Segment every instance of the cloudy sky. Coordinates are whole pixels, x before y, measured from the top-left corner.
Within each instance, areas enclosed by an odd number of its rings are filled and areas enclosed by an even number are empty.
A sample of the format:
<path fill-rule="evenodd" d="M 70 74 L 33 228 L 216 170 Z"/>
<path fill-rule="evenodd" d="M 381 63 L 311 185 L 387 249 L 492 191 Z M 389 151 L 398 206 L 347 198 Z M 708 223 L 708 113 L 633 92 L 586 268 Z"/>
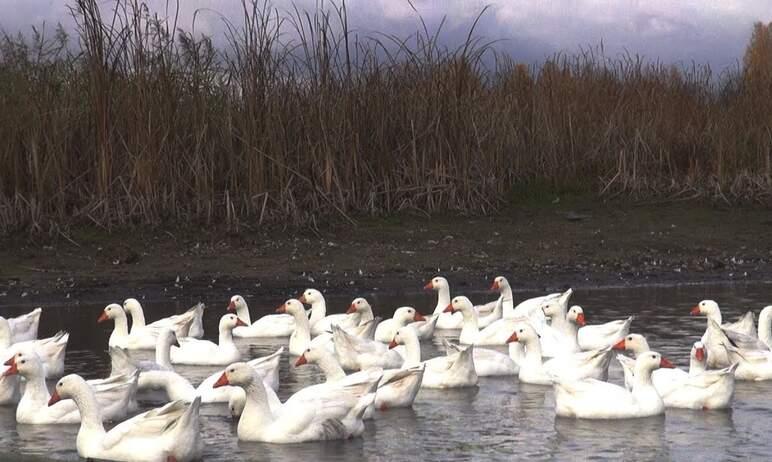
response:
<path fill-rule="evenodd" d="M 430 26 L 435 28 L 445 16 L 446 24 L 441 40 L 451 46 L 463 41 L 471 23 L 484 6 L 490 6 L 478 29 L 478 33 L 488 39 L 500 39 L 498 48 L 521 60 L 533 62 L 557 51 L 576 51 L 579 46 L 598 45 L 602 39 L 607 54 L 621 53 L 625 50 L 665 62 L 709 62 L 716 70 L 732 65 L 740 60 L 754 21 L 772 22 L 772 8 L 767 0 L 441 0 L 414 0 L 414 4 Z M 407 35 L 420 26 L 416 15 L 405 0 L 347 0 L 351 28 L 363 34 L 371 34 L 375 31 Z M 66 0 L 0 0 L 0 27 L 9 32 L 25 29 L 32 25 L 63 23 L 70 24 Z M 229 18 L 238 18 L 240 0 L 180 0 L 181 7 L 180 24 L 189 29 L 197 9 L 214 10 Z M 196 31 L 217 36 L 223 34 L 222 18 L 217 14 L 203 10 L 196 18 Z M 273 0 L 272 6 L 287 12 L 294 2 L 290 0 Z M 148 4 L 162 14 L 166 9 L 167 0 L 148 0 Z M 312 8 L 322 0 L 294 0 L 302 8 Z M 106 10 L 114 3 L 109 0 L 100 0 Z"/>

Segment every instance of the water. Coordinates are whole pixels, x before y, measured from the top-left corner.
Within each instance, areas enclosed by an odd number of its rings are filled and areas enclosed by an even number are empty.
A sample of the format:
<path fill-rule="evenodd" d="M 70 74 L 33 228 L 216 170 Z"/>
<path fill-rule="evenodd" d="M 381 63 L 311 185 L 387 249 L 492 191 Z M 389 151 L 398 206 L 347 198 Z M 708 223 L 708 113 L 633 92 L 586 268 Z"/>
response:
<path fill-rule="evenodd" d="M 772 383 L 738 383 L 732 411 L 695 411 L 667 410 L 666 416 L 622 421 L 589 421 L 555 418 L 552 388 L 521 384 L 514 378 L 482 378 L 478 388 L 446 391 L 421 390 L 413 409 L 389 410 L 368 423 L 364 437 L 348 441 L 284 445 L 237 442 L 235 427 L 224 404 L 202 406 L 202 430 L 206 460 L 338 461 L 422 459 L 427 461 L 510 460 L 515 457 L 536 459 L 719 460 L 766 458 L 772 449 L 768 436 L 772 430 Z M 687 367 L 690 346 L 705 330 L 705 319 L 688 316 L 689 308 L 704 298 L 719 300 L 725 320 L 734 320 L 748 309 L 758 310 L 772 302 L 772 284 L 723 286 L 654 287 L 576 291 L 572 302 L 583 306 L 590 325 L 636 314 L 633 331 L 646 335 L 651 346 L 682 367 Z M 47 336 L 62 328 L 72 333 L 66 360 L 67 372 L 79 372 L 87 378 L 105 377 L 109 372 L 109 359 L 105 350 L 111 326 L 94 322 L 104 306 L 64 306 L 45 306 L 40 328 L 41 336 Z M 0 460 L 25 460 L 29 457 L 62 460 L 76 459 L 75 442 L 78 426 L 29 426 L 16 424 L 12 407 L 0 408 Z M 289 358 L 282 358 L 280 398 L 284 399 L 302 387 L 322 381 L 316 366 L 291 367 Z M 427 314 L 435 305 L 434 295 L 424 294 L 389 296 L 379 294 L 368 297 L 380 315 L 389 315 L 396 306 L 412 304 Z M 216 325 L 227 304 L 228 295 L 217 293 L 209 300 L 204 323 L 208 339 L 216 339 Z M 143 301 L 149 321 L 183 310 L 195 301 Z M 286 342 L 282 339 L 248 340 L 237 340 L 246 358 L 268 354 Z M 253 319 L 270 311 L 284 300 L 262 300 L 248 297 Z M 219 368 L 213 367 L 178 368 L 194 385 Z M 330 311 L 341 312 L 353 296 L 328 299 Z M 422 347 L 424 358 L 440 354 L 437 340 Z M 620 367 L 613 362 L 610 381 L 622 383 Z M 163 404 L 163 396 L 153 395 L 144 403 L 148 408 Z M 28 309 L 0 308 L 0 314 L 14 316 Z M 491 295 L 476 294 L 475 300 L 487 300 Z"/>

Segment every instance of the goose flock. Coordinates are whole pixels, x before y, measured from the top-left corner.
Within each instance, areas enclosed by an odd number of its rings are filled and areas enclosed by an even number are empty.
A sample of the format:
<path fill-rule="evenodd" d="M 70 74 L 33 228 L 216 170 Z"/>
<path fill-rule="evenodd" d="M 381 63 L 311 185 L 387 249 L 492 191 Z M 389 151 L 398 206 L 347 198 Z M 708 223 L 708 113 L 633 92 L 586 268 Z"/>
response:
<path fill-rule="evenodd" d="M 0 378 L 0 405 L 15 405 L 18 424 L 80 424 L 74 445 L 82 458 L 124 461 L 186 461 L 200 459 L 206 438 L 200 431 L 199 409 L 207 403 L 227 403 L 231 415 L 238 420 L 235 437 L 242 441 L 293 443 L 352 438 L 363 434 L 365 421 L 391 409 L 412 406 L 421 388 L 443 389 L 478 386 L 479 376 L 509 376 L 523 383 L 554 387 L 556 416 L 587 419 L 624 419 L 664 414 L 666 408 L 719 409 L 731 407 L 736 380 L 772 380 L 772 305 L 762 309 L 757 322 L 752 311 L 733 323 L 724 323 L 716 301 L 700 301 L 689 314 L 708 318 L 702 338 L 691 346 L 689 370 L 682 370 L 651 348 L 644 336 L 630 331 L 633 317 L 587 326 L 583 307 L 568 304 L 574 291 L 549 294 L 514 303 L 511 287 L 504 276 L 495 277 L 490 289 L 498 293 L 497 299 L 476 306 L 465 296 L 452 297 L 447 279 L 436 275 L 424 288 L 438 293 L 434 313 L 425 316 L 410 305 L 396 308 L 391 319 L 376 318 L 366 298 L 354 298 L 345 314 L 328 314 L 324 294 L 312 288 L 278 306 L 275 313 L 252 321 L 245 298 L 234 294 L 219 322 L 217 343 L 204 339 L 202 302 L 183 313 L 147 323 L 141 303 L 134 298 L 105 306 L 96 322 L 113 324 L 107 347 L 112 365 L 109 377 L 87 380 L 76 374 L 63 376 L 68 333 L 37 340 L 41 308 L 15 318 L 0 318 L 0 350 L 4 364 Z M 318 367 L 326 381 L 298 390 L 283 402 L 278 397 L 280 359 L 286 346 L 264 357 L 243 358 L 233 338 L 288 337 L 287 349 L 294 367 Z M 458 344 L 442 339 L 446 354 L 431 358 L 422 357 L 422 342 L 433 340 L 438 330 L 458 329 Z M 178 365 L 209 367 L 216 371 L 196 386 L 174 368 Z M 148 390 L 161 390 L 168 398 L 167 405 L 137 413 Z M 609 367 L 616 358 L 625 376 L 622 385 L 608 382 Z M 151 350 L 155 352 L 154 360 L 140 358 Z"/>

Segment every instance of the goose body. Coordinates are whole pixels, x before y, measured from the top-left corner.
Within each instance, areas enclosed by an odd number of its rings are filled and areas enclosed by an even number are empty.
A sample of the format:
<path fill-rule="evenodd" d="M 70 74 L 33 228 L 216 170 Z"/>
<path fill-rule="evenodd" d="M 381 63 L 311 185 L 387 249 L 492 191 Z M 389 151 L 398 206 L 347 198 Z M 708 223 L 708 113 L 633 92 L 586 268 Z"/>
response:
<path fill-rule="evenodd" d="M 311 305 L 311 313 L 309 318 L 310 332 L 313 336 L 317 336 L 323 333 L 332 333 L 332 325 L 337 325 L 343 322 L 347 319 L 347 313 L 327 315 L 326 301 L 321 292 L 315 289 L 306 289 L 297 301 L 302 303 Z"/>
<path fill-rule="evenodd" d="M 232 296 L 228 307 L 228 311 L 236 313 L 239 318 L 247 324 L 246 326 L 239 326 L 233 330 L 233 337 L 245 338 L 264 337 L 268 338 L 273 337 L 285 337 L 291 335 L 295 328 L 295 322 L 292 316 L 285 314 L 272 314 L 264 316 L 252 323 L 248 306 L 243 297 L 239 295 Z"/>
<path fill-rule="evenodd" d="M 253 369 L 245 363 L 236 363 L 228 366 L 213 387 L 228 385 L 238 386 L 245 390 L 245 403 L 237 428 L 238 439 L 244 441 L 258 441 L 276 443 L 297 443 L 311 441 L 342 439 L 360 435 L 364 429 L 362 417 L 367 407 L 371 405 L 375 398 L 374 391 L 380 378 L 380 373 L 373 381 L 362 384 L 335 386 L 314 386 L 310 392 L 301 391 L 293 395 L 277 409 L 273 410 L 269 406 L 262 381 Z"/>
<path fill-rule="evenodd" d="M 632 389 L 635 364 L 635 358 L 650 351 L 650 347 L 645 337 L 636 333 L 628 333 L 625 337 L 618 341 L 612 348 L 616 350 L 629 351 L 633 354 L 633 359 L 619 354 L 617 357 L 623 370 L 625 385 L 628 390 Z M 657 369 L 652 372 L 652 381 L 656 389 L 659 385 L 666 386 L 667 384 L 679 382 L 689 376 L 688 372 L 676 367 L 664 368 Z"/>
<path fill-rule="evenodd" d="M 154 340 L 160 333 L 163 329 L 169 329 L 173 331 L 178 338 L 192 337 L 193 338 L 199 338 L 203 336 L 202 319 L 205 306 L 202 302 L 195 305 L 182 314 L 169 316 L 147 324 L 143 308 L 139 301 L 133 298 L 129 298 L 124 301 L 123 306 L 125 313 L 130 316 L 132 321 L 129 333 L 132 337 L 139 339 L 151 338 Z M 155 342 L 153 340 L 151 348 L 155 348 Z"/>
<path fill-rule="evenodd" d="M 766 350 L 749 350 L 736 347 L 730 344 L 723 344 L 730 361 L 737 364 L 735 375 L 736 380 L 749 381 L 761 381 L 772 380 L 772 351 Z"/>
<path fill-rule="evenodd" d="M 199 365 L 225 365 L 240 359 L 241 354 L 233 341 L 232 335 L 232 331 L 235 327 L 246 325 L 235 314 L 226 314 L 221 319 L 219 323 L 219 341 L 216 343 L 206 340 L 187 338 L 178 339 L 180 343 L 180 347 L 172 347 L 171 352 L 171 363 L 176 364 Z"/>
<path fill-rule="evenodd" d="M 17 343 L 25 341 L 35 340 L 38 336 L 39 323 L 42 309 L 39 307 L 28 313 L 15 317 L 6 319 L 10 326 L 12 336 L 11 337 L 13 343 Z"/>
<path fill-rule="evenodd" d="M 616 419 L 645 417 L 662 414 L 665 408 L 664 403 L 651 382 L 651 371 L 661 367 L 673 367 L 670 362 L 657 353 L 649 352 L 636 359 L 634 379 L 632 390 L 628 390 L 621 386 L 594 379 L 584 379 L 578 380 L 554 375 L 555 406 L 557 416 L 590 419 Z"/>
<path fill-rule="evenodd" d="M 373 340 L 363 339 L 353 336 L 337 325 L 333 327 L 333 340 L 335 348 L 335 353 L 343 368 L 349 370 L 362 370 L 374 367 L 379 367 L 385 369 L 393 369 L 402 367 L 404 360 L 400 353 L 379 342 Z"/>
<path fill-rule="evenodd" d="M 475 348 L 473 351 L 473 360 L 478 377 L 501 376 L 514 376 L 518 374 L 519 370 L 519 364 L 512 358 L 508 355 L 494 350 L 483 348 Z M 447 354 L 450 355 L 461 352 L 465 347 L 451 343 L 443 339 Z"/>
<path fill-rule="evenodd" d="M 690 314 L 694 316 L 702 315 L 707 317 L 707 328 L 701 340 L 708 350 L 708 368 L 715 369 L 727 367 L 731 364 L 726 350 L 722 345 L 730 343 L 741 349 L 756 350 L 769 350 L 767 344 L 756 336 L 735 331 L 722 324 L 722 316 L 718 304 L 712 300 L 703 300 L 691 309 Z"/>
<path fill-rule="evenodd" d="M 8 375 L 17 374 L 25 378 L 26 384 L 20 400 L 16 409 L 16 419 L 19 424 L 70 424 L 79 423 L 81 419 L 77 406 L 72 400 L 63 400 L 52 406 L 48 406 L 50 396 L 45 380 L 44 365 L 35 352 L 29 349 L 20 351 L 5 363 L 10 368 L 3 374 Z M 89 384 L 93 389 L 97 403 L 101 410 L 100 415 L 104 421 L 118 420 L 126 417 L 130 401 L 136 392 L 137 384 L 137 374 L 128 374 Z"/>
<path fill-rule="evenodd" d="M 400 345 L 405 345 L 406 354 L 403 368 L 410 368 L 423 365 L 424 371 L 421 388 L 459 388 L 476 386 L 478 382 L 478 376 L 476 372 L 474 361 L 474 345 L 454 354 L 434 358 L 421 362 L 421 349 L 419 340 L 414 328 L 409 325 L 398 330 L 389 347 L 394 348 Z"/>
<path fill-rule="evenodd" d="M 0 317 L 0 358 L 9 358 L 21 350 L 31 349 L 36 353 L 43 363 L 46 378 L 61 376 L 64 370 L 64 364 L 69 337 L 68 333 L 61 331 L 51 337 L 38 340 L 30 340 L 14 343 L 9 322 L 4 318 Z"/>
<path fill-rule="evenodd" d="M 105 431 L 102 421 L 101 412 L 91 387 L 79 376 L 72 374 L 59 379 L 49 402 L 50 406 L 63 399 L 70 398 L 75 402 L 81 415 L 81 422 L 76 441 L 77 450 L 80 457 L 88 459 L 103 459 L 121 461 L 162 461 L 175 460 L 180 462 L 195 460 L 201 458 L 202 446 L 199 428 L 199 414 L 200 400 L 196 399 L 189 405 L 177 400 L 162 407 L 145 412 L 118 424 L 109 431 Z"/>
<path fill-rule="evenodd" d="M 481 330 L 479 327 L 479 317 L 470 300 L 466 297 L 462 296 L 458 296 L 453 298 L 444 311 L 447 313 L 454 313 L 459 312 L 462 316 L 461 330 L 459 338 L 460 343 L 468 345 L 506 345 L 508 339 L 517 320 L 513 319 L 498 319 Z"/>
<path fill-rule="evenodd" d="M 438 317 L 436 327 L 440 329 L 461 329 L 463 326 L 463 316 L 459 313 L 446 311 L 446 308 L 451 302 L 450 290 L 448 281 L 445 277 L 436 276 L 424 286 L 424 290 L 433 290 L 437 292 L 438 297 L 436 306 L 433 315 Z M 512 301 L 512 297 L 511 290 L 508 283 L 504 277 L 497 277 L 493 282 L 492 290 L 498 290 L 500 293 L 499 299 L 489 304 L 473 307 L 478 317 L 478 327 L 483 328 L 488 326 L 501 318 L 505 310 L 511 309 Z M 497 307 L 498 302 L 501 301 L 501 305 Z M 478 311 L 482 308 L 482 312 Z"/>
<path fill-rule="evenodd" d="M 241 388 L 234 386 L 223 386 L 215 388 L 213 386 L 225 370 L 219 370 L 208 377 L 198 386 L 196 391 L 201 397 L 203 403 L 227 402 L 233 400 L 244 401 L 244 393 Z M 278 391 L 279 385 L 279 363 L 285 347 L 281 347 L 275 352 L 269 355 L 253 359 L 245 363 L 253 368 L 263 382 L 266 387 L 274 392 Z M 232 396 L 235 394 L 239 396 Z"/>
<path fill-rule="evenodd" d="M 605 348 L 614 345 L 627 335 L 629 332 L 633 317 L 622 320 L 616 320 L 597 325 L 585 325 L 579 328 L 577 335 L 577 342 L 580 349 L 585 350 L 589 350 Z"/>

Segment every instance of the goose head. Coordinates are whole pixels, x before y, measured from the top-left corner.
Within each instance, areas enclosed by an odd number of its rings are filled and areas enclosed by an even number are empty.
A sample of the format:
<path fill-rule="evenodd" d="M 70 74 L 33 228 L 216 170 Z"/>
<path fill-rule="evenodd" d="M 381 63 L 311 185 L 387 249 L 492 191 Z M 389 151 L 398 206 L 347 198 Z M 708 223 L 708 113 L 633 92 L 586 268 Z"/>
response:
<path fill-rule="evenodd" d="M 389 345 L 389 349 L 393 349 L 400 345 L 404 345 L 406 341 L 412 338 L 413 340 L 417 341 L 417 335 L 414 328 L 410 325 L 398 329 Z"/>
<path fill-rule="evenodd" d="M 449 313 L 461 312 L 465 314 L 469 313 L 473 310 L 473 306 L 471 302 L 467 297 L 463 296 L 454 297 L 444 310 L 444 312 Z"/>
<path fill-rule="evenodd" d="M 43 374 L 43 366 L 41 361 L 37 354 L 32 349 L 24 348 L 4 363 L 8 368 L 3 374 L 3 376 L 8 376 L 18 374 L 26 378 L 34 376 L 38 376 Z"/>
<path fill-rule="evenodd" d="M 295 363 L 295 367 L 301 366 L 307 364 L 315 364 L 322 358 L 323 352 L 318 348 L 307 348 L 298 358 Z"/>
<path fill-rule="evenodd" d="M 690 315 L 694 316 L 703 315 L 711 315 L 719 312 L 719 306 L 716 301 L 710 300 L 703 300 L 693 307 L 691 308 Z"/>
<path fill-rule="evenodd" d="M 707 350 L 704 345 L 701 341 L 696 341 L 691 350 L 690 356 L 694 359 L 700 363 L 705 363 L 707 355 Z"/>
<path fill-rule="evenodd" d="M 506 278 L 502 276 L 499 276 L 494 279 L 490 288 L 491 291 L 497 291 L 503 293 L 508 287 L 509 289 L 509 284 Z"/>
<path fill-rule="evenodd" d="M 567 320 L 576 324 L 577 326 L 582 327 L 586 325 L 585 315 L 581 306 L 573 305 L 568 311 L 566 316 Z"/>
<path fill-rule="evenodd" d="M 218 379 L 213 386 L 213 388 L 217 388 L 229 385 L 234 386 L 247 387 L 253 383 L 255 373 L 251 366 L 244 362 L 238 362 L 232 364 L 227 367 Z"/>
<path fill-rule="evenodd" d="M 370 305 L 365 298 L 360 297 L 353 300 L 345 314 L 362 313 L 368 311 L 373 311 Z"/>
<path fill-rule="evenodd" d="M 98 323 L 104 322 L 109 320 L 113 320 L 121 318 L 126 318 L 126 314 L 123 308 L 118 303 L 114 303 L 108 305 L 105 307 L 97 320 Z"/>
<path fill-rule="evenodd" d="M 242 308 L 246 307 L 246 301 L 241 295 L 235 295 L 231 297 L 227 310 L 227 311 L 232 312 L 236 312 Z"/>
<path fill-rule="evenodd" d="M 516 325 L 514 330 L 510 337 L 507 339 L 507 343 L 512 343 L 517 342 L 528 345 L 527 344 L 534 341 L 538 341 L 540 337 L 534 328 L 528 323 L 520 323 Z"/>
<path fill-rule="evenodd" d="M 312 305 L 319 302 L 324 301 L 324 297 L 320 291 L 316 289 L 309 288 L 302 293 L 298 299 L 301 303 L 305 304 Z"/>
<path fill-rule="evenodd" d="M 405 307 L 396 308 L 394 318 L 398 320 L 402 321 L 406 323 L 420 321 L 425 321 L 426 319 L 422 314 L 412 307 L 407 306 Z"/>
<path fill-rule="evenodd" d="M 675 368 L 675 366 L 667 359 L 656 352 L 650 351 L 637 357 L 635 367 L 637 375 L 642 372 L 646 372 L 650 373 L 655 370 L 661 368 Z"/>
<path fill-rule="evenodd" d="M 285 303 L 279 306 L 275 311 L 276 313 L 285 314 L 290 314 L 294 316 L 301 315 L 305 315 L 305 310 L 302 303 L 296 299 L 288 299 Z"/>
<path fill-rule="evenodd" d="M 48 405 L 50 406 L 63 399 L 74 398 L 84 387 L 88 388 L 89 386 L 82 377 L 76 374 L 71 374 L 61 378 L 54 387 L 54 390 L 49 400 Z"/>
<path fill-rule="evenodd" d="M 229 313 L 221 317 L 218 328 L 220 332 L 226 331 L 230 331 L 238 326 L 246 326 L 248 325 L 237 316 L 237 315 Z"/>
<path fill-rule="evenodd" d="M 138 300 L 134 298 L 127 298 L 123 303 L 123 309 L 128 313 L 132 315 L 142 311 L 142 307 Z"/>
<path fill-rule="evenodd" d="M 176 333 L 172 330 L 168 328 L 163 328 L 159 335 L 159 341 L 163 345 L 168 348 L 172 346 L 180 347 Z"/>
<path fill-rule="evenodd" d="M 427 283 L 424 287 L 425 290 L 433 290 L 438 291 L 442 289 L 449 289 L 449 285 L 447 280 L 443 277 L 439 276 L 436 276 Z"/>
<path fill-rule="evenodd" d="M 633 333 L 628 335 L 613 345 L 613 349 L 618 350 L 625 350 L 632 351 L 636 356 L 642 353 L 650 350 L 648 343 L 643 335 Z"/>
<path fill-rule="evenodd" d="M 569 289 L 559 296 L 551 296 L 544 301 L 541 306 L 544 315 L 548 317 L 555 318 L 563 316 L 567 311 L 567 304 L 573 289 Z"/>

